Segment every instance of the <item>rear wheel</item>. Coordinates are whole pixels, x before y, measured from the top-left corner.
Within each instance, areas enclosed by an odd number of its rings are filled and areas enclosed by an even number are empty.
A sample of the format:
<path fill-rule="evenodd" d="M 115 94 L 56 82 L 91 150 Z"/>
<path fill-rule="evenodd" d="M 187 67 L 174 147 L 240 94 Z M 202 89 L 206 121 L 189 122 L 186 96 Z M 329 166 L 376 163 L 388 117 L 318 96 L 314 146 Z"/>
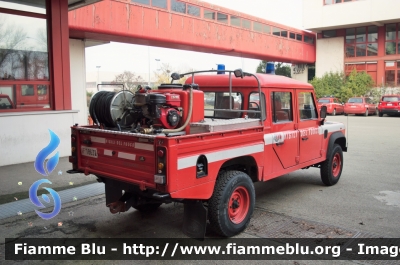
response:
<path fill-rule="evenodd" d="M 220 235 L 223 236 L 230 237 L 238 234 L 246 228 L 250 221 L 254 209 L 255 201 L 255 193 L 252 181 L 248 175 L 243 172 L 237 171 L 226 171 L 219 175 L 215 186 L 213 194 L 208 203 L 209 218 L 212 229 Z"/>
<path fill-rule="evenodd" d="M 327 155 L 327 159 L 322 163 L 320 171 L 321 179 L 324 184 L 328 186 L 331 186 L 336 184 L 339 180 L 342 172 L 343 164 L 343 154 L 341 146 L 337 144 L 334 144 L 332 151 Z"/>

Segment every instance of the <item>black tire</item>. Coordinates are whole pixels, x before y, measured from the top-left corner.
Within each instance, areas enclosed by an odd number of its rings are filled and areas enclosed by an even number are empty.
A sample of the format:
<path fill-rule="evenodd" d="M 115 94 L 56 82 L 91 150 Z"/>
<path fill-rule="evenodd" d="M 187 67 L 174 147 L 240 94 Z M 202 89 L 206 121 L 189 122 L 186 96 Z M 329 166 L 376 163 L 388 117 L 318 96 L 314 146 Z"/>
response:
<path fill-rule="evenodd" d="M 215 185 L 213 194 L 208 203 L 208 207 L 209 219 L 211 227 L 215 232 L 222 236 L 229 237 L 236 235 L 243 231 L 249 223 L 255 206 L 255 191 L 252 181 L 248 175 L 240 171 L 225 171 L 227 172 L 220 173 Z"/>
<path fill-rule="evenodd" d="M 367 117 L 369 113 L 368 109 L 367 109 L 364 115 L 366 117 Z"/>
<path fill-rule="evenodd" d="M 344 116 L 348 116 L 348 114 L 344 112 L 343 111 Z"/>
<path fill-rule="evenodd" d="M 383 117 L 383 113 L 379 112 L 378 111 L 378 116 L 381 117 Z"/>
<path fill-rule="evenodd" d="M 339 180 L 342 172 L 343 166 L 343 154 L 341 146 L 337 144 L 334 144 L 332 151 L 328 154 L 327 155 L 327 159 L 322 163 L 320 171 L 321 179 L 324 184 L 328 186 L 331 186 L 336 184 Z"/>
<path fill-rule="evenodd" d="M 152 212 L 158 209 L 162 204 L 163 203 L 150 203 L 148 204 L 142 204 L 135 206 L 131 206 L 135 209 L 141 212 L 145 213 Z"/>
<path fill-rule="evenodd" d="M 336 109 L 334 109 L 332 115 L 335 116 L 336 114 Z"/>

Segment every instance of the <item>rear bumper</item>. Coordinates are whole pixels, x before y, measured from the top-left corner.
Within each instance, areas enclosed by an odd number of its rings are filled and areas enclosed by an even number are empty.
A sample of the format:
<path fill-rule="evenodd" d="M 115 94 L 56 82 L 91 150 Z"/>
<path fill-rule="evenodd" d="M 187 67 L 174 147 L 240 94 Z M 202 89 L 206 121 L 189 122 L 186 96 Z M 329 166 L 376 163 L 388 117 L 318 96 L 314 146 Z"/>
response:
<path fill-rule="evenodd" d="M 364 114 L 366 111 L 366 109 L 352 108 L 345 108 L 344 111 L 346 114 Z"/>
<path fill-rule="evenodd" d="M 379 112 L 383 114 L 400 114 L 400 109 L 391 109 L 381 108 L 383 109 L 379 109 Z"/>

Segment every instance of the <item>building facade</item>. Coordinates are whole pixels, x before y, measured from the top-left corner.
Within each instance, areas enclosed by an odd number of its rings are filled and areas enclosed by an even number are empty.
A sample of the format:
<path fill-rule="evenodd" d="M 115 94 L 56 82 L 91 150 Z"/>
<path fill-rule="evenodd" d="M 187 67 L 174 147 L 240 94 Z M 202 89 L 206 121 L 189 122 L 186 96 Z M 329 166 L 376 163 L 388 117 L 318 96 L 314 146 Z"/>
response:
<path fill-rule="evenodd" d="M 366 71 L 372 78 L 377 86 L 394 87 L 400 87 L 400 1 L 396 0 L 303 0 L 303 28 L 317 33 L 316 49 L 316 76 L 320 77 L 326 72 L 343 72 L 349 74 L 354 68 L 358 71 Z"/>
<path fill-rule="evenodd" d="M 0 0 L 0 166 L 33 161 L 41 150 L 50 143 L 49 129 L 55 132 L 60 138 L 60 144 L 56 150 L 62 156 L 70 155 L 70 131 L 69 126 L 76 123 L 87 124 L 85 84 L 85 41 L 69 38 L 68 11 L 95 1 L 61 0 L 10 0 L 4 1 Z"/>

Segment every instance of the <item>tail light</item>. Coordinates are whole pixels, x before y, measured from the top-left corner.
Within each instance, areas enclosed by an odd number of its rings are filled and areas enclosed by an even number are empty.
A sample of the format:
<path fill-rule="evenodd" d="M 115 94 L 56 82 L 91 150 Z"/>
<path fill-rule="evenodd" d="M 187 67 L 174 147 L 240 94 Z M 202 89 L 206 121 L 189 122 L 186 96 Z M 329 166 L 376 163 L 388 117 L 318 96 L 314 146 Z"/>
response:
<path fill-rule="evenodd" d="M 158 184 L 162 184 L 162 185 L 166 184 L 166 148 L 164 147 L 157 147 L 157 158 L 156 169 L 156 173 L 154 176 L 154 182 Z"/>

